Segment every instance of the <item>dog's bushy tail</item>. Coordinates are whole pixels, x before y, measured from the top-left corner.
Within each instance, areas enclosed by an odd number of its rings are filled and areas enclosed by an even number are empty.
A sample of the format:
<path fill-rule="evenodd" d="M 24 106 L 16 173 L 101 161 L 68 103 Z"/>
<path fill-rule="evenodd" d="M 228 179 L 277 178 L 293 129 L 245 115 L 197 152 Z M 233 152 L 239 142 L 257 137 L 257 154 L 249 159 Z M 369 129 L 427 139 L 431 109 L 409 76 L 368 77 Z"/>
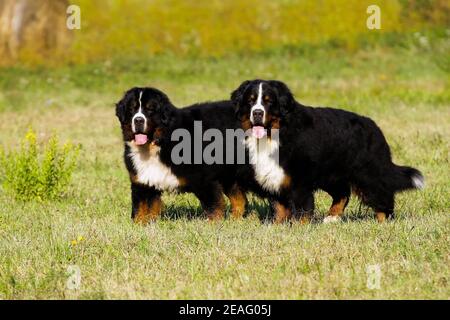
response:
<path fill-rule="evenodd" d="M 388 178 L 396 191 L 401 191 L 411 189 L 423 189 L 425 186 L 425 180 L 423 174 L 418 170 L 414 168 L 405 166 L 398 166 L 394 164 L 391 172 L 391 176 Z"/>

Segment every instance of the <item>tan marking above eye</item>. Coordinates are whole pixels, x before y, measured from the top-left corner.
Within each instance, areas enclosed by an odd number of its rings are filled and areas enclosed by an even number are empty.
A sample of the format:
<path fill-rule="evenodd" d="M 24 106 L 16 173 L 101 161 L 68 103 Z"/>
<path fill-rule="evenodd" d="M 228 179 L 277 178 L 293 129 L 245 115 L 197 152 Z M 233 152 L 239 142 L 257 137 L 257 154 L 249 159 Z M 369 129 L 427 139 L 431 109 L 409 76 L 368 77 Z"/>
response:
<path fill-rule="evenodd" d="M 263 97 L 264 102 L 266 102 L 270 101 L 270 97 L 266 95 L 266 96 Z"/>

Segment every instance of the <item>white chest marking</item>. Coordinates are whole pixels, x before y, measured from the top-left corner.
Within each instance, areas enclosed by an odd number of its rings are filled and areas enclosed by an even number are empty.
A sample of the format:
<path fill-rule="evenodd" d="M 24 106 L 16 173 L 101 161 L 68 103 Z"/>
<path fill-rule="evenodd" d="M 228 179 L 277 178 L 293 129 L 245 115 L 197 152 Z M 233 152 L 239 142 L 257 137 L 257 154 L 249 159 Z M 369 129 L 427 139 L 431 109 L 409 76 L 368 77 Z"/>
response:
<path fill-rule="evenodd" d="M 245 144 L 249 151 L 250 161 L 255 171 L 255 178 L 262 188 L 270 192 L 274 192 L 279 193 L 284 180 L 285 180 L 285 173 L 283 169 L 279 164 L 277 155 L 279 147 L 278 141 L 267 139 L 259 139 L 251 136 L 247 138 Z"/>
<path fill-rule="evenodd" d="M 162 163 L 159 157 L 160 148 L 156 146 L 150 146 L 138 147 L 132 142 L 127 142 L 131 150 L 129 156 L 137 173 L 137 182 L 154 187 L 159 190 L 164 191 L 173 191 L 179 187 L 179 182 L 176 176 L 174 175 L 169 167 Z"/>

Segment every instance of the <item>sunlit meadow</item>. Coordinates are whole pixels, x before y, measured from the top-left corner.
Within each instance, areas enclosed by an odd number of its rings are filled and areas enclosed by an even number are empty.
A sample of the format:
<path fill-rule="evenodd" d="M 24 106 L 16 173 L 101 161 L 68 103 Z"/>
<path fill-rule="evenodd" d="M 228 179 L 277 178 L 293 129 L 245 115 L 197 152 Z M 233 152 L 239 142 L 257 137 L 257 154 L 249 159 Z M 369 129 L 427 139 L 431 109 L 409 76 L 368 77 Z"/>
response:
<path fill-rule="evenodd" d="M 378 1 L 382 9 L 382 31 L 368 31 L 365 25 L 367 1 L 131 1 L 79 1 L 82 11 L 82 29 L 76 31 L 71 48 L 49 59 L 39 53 L 21 56 L 23 60 L 0 70 L 0 148 L 6 152 L 20 149 L 20 143 L 30 127 L 35 130 L 38 143 L 46 144 L 55 134 L 61 143 L 70 142 L 79 146 L 78 160 L 69 185 L 55 201 L 20 201 L 4 188 L 0 188 L 0 299 L 80 298 L 241 299 L 387 299 L 450 298 L 450 178 L 449 165 L 450 129 L 450 42 L 445 1 L 436 1 L 427 9 L 427 1 Z M 322 191 L 316 194 L 316 219 L 309 225 L 294 224 L 275 225 L 266 220 L 267 203 L 254 197 L 246 217 L 241 221 L 206 222 L 197 200 L 190 194 L 164 194 L 165 210 L 160 220 L 145 227 L 133 224 L 130 218 L 130 191 L 127 173 L 123 165 L 120 129 L 114 114 L 114 103 L 132 86 L 154 86 L 166 92 L 176 106 L 182 107 L 200 101 L 225 99 L 244 79 L 275 78 L 287 83 L 299 101 L 305 104 L 338 107 L 372 117 L 383 130 L 391 147 L 395 162 L 420 168 L 426 179 L 426 190 L 401 193 L 397 198 L 395 219 L 385 224 L 375 223 L 372 212 L 353 198 L 341 224 L 322 224 L 331 201 Z M 379 286 L 370 286 L 373 266 L 380 269 Z M 6 175 L 0 169 L 0 184 Z"/>

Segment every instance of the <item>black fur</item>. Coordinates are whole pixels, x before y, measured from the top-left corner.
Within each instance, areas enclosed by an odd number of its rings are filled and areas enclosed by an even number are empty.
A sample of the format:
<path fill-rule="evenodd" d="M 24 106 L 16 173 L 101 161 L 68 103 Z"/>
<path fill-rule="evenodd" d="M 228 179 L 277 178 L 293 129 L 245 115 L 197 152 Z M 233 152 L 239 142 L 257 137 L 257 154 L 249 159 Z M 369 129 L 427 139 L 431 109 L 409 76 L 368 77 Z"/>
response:
<path fill-rule="evenodd" d="M 210 219 L 222 218 L 224 206 L 223 199 L 223 192 L 230 197 L 242 196 L 243 193 L 236 184 L 237 166 L 232 164 L 182 164 L 176 165 L 172 162 L 171 155 L 172 149 L 179 142 L 171 141 L 172 132 L 176 129 L 181 128 L 188 130 L 193 138 L 194 121 L 202 121 L 203 130 L 214 127 L 224 133 L 226 128 L 239 128 L 240 124 L 235 117 L 233 107 L 230 101 L 215 102 L 199 104 L 181 109 L 176 109 L 165 94 L 155 88 L 133 88 L 126 92 L 123 98 L 116 106 L 116 114 L 121 124 L 123 137 L 125 144 L 124 161 L 130 175 L 132 194 L 132 216 L 136 221 L 149 220 L 149 216 L 154 215 L 148 207 L 157 207 L 160 195 L 163 190 L 159 190 L 152 185 L 141 184 L 136 177 L 137 173 L 130 156 L 131 149 L 128 143 L 133 143 L 135 135 L 131 124 L 132 118 L 139 108 L 138 97 L 142 91 L 142 110 L 148 121 L 147 131 L 138 133 L 147 135 L 148 143 L 139 147 L 143 154 L 152 148 L 159 147 L 160 151 L 157 157 L 170 169 L 180 182 L 180 186 L 177 191 L 194 193 L 200 201 L 204 210 Z M 242 210 L 238 208 L 238 214 L 243 214 Z M 191 150 L 192 157 L 195 150 Z"/>
<path fill-rule="evenodd" d="M 329 108 L 312 108 L 296 102 L 288 87 L 283 82 L 275 81 L 254 80 L 246 81 L 231 94 L 237 116 L 241 119 L 243 128 L 252 127 L 248 120 L 252 102 L 250 97 L 258 92 L 259 83 L 263 84 L 264 95 L 268 95 L 264 108 L 267 114 L 267 121 L 263 125 L 269 131 L 275 122 L 279 127 L 280 141 L 280 165 L 292 179 L 292 184 L 283 193 L 294 201 L 297 211 L 310 211 L 314 209 L 313 192 L 318 189 L 323 189 L 333 196 L 333 204 L 342 200 L 345 208 L 352 190 L 361 197 L 362 201 L 379 213 L 383 213 L 388 217 L 392 215 L 394 208 L 394 196 L 397 191 L 423 187 L 424 178 L 420 172 L 414 168 L 398 166 L 392 162 L 390 149 L 383 134 L 375 122 L 366 117 L 347 111 Z"/>

